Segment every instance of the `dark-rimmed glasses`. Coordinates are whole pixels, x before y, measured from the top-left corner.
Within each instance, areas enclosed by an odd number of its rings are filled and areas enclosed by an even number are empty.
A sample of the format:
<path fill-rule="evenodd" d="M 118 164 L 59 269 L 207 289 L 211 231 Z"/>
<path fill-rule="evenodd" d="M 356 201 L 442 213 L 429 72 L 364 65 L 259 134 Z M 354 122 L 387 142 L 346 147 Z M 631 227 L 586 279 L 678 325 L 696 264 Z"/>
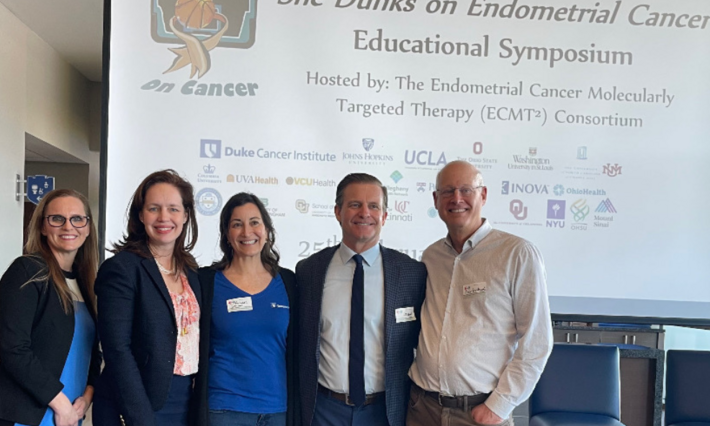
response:
<path fill-rule="evenodd" d="M 49 215 L 45 217 L 50 227 L 61 227 L 65 224 L 68 218 L 71 225 L 75 228 L 82 228 L 87 226 L 90 220 L 90 218 L 86 216 L 82 216 L 78 215 L 67 218 L 61 215 Z"/>

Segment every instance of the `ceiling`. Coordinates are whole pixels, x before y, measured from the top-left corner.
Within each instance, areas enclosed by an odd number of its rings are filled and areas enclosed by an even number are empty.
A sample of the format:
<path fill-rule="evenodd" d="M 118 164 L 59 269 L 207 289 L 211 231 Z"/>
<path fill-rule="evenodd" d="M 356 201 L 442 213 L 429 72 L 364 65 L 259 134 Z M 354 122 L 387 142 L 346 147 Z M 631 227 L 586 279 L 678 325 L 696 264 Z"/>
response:
<path fill-rule="evenodd" d="M 100 82 L 102 66 L 103 0 L 0 0 L 2 4 L 6 7 L 26 25 L 57 51 L 65 60 L 91 81 Z"/>

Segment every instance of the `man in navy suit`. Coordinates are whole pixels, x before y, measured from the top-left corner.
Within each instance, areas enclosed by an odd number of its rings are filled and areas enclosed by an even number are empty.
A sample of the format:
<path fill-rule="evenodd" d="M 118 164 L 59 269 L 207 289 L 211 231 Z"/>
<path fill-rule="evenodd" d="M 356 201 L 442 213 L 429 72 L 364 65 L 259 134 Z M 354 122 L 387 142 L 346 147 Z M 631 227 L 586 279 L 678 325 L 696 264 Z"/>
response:
<path fill-rule="evenodd" d="M 347 175 L 337 186 L 335 215 L 342 228 L 342 243 L 316 253 L 298 264 L 296 270 L 300 295 L 300 316 L 299 339 L 301 412 L 304 426 L 404 426 L 411 382 L 406 373 L 412 363 L 420 329 L 419 316 L 425 292 L 426 272 L 424 265 L 397 251 L 379 245 L 381 229 L 387 217 L 387 190 L 376 177 L 362 173 Z"/>

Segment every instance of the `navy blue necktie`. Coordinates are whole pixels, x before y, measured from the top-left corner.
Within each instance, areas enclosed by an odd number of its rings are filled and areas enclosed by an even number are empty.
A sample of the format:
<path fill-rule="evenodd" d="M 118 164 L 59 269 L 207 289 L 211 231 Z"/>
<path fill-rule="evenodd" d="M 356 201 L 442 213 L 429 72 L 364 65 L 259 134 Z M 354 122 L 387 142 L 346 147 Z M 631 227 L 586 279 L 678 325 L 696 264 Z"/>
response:
<path fill-rule="evenodd" d="M 356 261 L 356 266 L 353 280 L 351 306 L 350 331 L 348 376 L 349 380 L 349 395 L 352 403 L 356 406 L 362 406 L 365 401 L 364 366 L 365 357 L 364 350 L 364 280 L 363 259 L 361 255 L 357 254 L 352 258 Z"/>

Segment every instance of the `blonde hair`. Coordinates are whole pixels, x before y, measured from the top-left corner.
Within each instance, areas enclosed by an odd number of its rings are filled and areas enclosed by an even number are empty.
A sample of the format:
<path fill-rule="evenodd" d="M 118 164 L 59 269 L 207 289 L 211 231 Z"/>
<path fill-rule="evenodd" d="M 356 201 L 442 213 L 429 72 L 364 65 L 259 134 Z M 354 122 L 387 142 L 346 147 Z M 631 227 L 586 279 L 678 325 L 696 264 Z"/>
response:
<path fill-rule="evenodd" d="M 42 282 L 51 281 L 58 295 L 64 311 L 67 315 L 73 311 L 73 299 L 63 273 L 47 241 L 47 237 L 41 233 L 45 220 L 47 206 L 55 199 L 65 197 L 73 197 L 82 202 L 86 215 L 89 219 L 89 236 L 78 250 L 74 260 L 73 266 L 77 274 L 77 282 L 84 291 L 89 300 L 84 300 L 92 313 L 96 313 L 94 283 L 97 274 L 99 254 L 97 233 L 90 207 L 87 198 L 77 191 L 69 189 L 59 189 L 47 193 L 41 200 L 30 220 L 27 231 L 28 235 L 28 240 L 25 247 L 26 256 L 40 258 L 46 263 L 47 268 L 41 270 L 27 282 Z"/>

